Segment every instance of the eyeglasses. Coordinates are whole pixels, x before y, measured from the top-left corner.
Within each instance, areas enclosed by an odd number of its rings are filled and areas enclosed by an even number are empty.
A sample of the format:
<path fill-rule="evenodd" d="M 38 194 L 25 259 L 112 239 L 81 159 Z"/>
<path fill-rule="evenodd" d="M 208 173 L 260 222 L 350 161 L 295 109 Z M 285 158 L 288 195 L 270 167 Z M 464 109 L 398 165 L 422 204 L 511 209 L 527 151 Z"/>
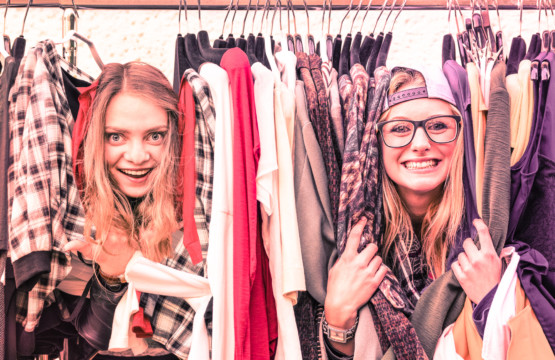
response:
<path fill-rule="evenodd" d="M 403 147 L 411 143 L 418 128 L 423 127 L 428 138 L 433 142 L 441 144 L 452 142 L 457 138 L 460 130 L 461 117 L 456 115 L 437 115 L 423 120 L 392 120 L 381 122 L 376 125 L 376 132 L 380 133 L 385 145 L 392 148 L 396 148 Z"/>

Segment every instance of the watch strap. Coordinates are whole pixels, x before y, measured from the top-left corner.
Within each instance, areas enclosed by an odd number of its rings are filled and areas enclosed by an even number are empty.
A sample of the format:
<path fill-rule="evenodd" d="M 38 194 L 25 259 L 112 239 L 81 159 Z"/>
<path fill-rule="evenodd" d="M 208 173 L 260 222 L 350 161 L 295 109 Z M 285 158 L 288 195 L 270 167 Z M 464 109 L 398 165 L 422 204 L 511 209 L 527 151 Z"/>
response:
<path fill-rule="evenodd" d="M 323 325 L 323 332 L 329 340 L 339 343 L 346 343 L 354 338 L 355 333 L 357 328 L 359 319 L 358 314 L 354 324 L 351 328 L 347 329 L 336 328 L 329 325 L 325 317 L 324 316 L 322 327 Z"/>

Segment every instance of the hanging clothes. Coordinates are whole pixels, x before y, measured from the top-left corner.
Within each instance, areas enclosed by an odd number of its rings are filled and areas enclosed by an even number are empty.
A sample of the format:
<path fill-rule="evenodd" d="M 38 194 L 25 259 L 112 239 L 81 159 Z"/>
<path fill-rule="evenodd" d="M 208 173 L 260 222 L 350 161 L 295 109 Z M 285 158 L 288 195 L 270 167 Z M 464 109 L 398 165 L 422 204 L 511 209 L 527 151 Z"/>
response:
<path fill-rule="evenodd" d="M 274 105 L 274 74 L 260 63 L 256 63 L 251 66 L 254 78 L 254 90 L 261 147 L 261 156 L 257 176 L 257 197 L 261 205 L 261 230 L 264 247 L 269 258 L 269 268 L 271 272 L 273 294 L 275 299 L 278 327 L 278 335 L 275 359 L 302 359 L 297 329 L 294 315 L 293 306 L 297 300 L 297 292 L 285 291 L 284 272 L 290 270 L 283 266 L 283 259 L 289 256 L 289 250 L 286 254 L 283 249 L 288 249 L 285 240 L 286 235 L 280 231 L 281 200 L 279 195 L 282 193 L 278 175 L 278 151 L 276 147 L 276 141 L 285 142 L 285 148 L 289 149 L 284 124 L 280 124 L 282 132 L 277 134 L 278 126 L 278 119 Z M 291 159 L 289 150 L 289 155 L 287 153 L 282 155 L 287 160 Z M 294 221 L 293 230 L 297 229 L 296 221 Z M 279 106 L 276 97 L 275 105 Z M 302 278 L 304 284 L 304 272 Z"/>
<path fill-rule="evenodd" d="M 69 240 L 83 240 L 84 212 L 73 176 L 71 158 L 71 134 L 74 122 L 64 90 L 59 57 L 51 40 L 38 43 L 24 58 L 21 66 L 25 71 L 20 72 L 10 93 L 10 115 L 11 133 L 9 181 L 10 249 L 17 287 L 31 291 L 27 294 L 22 294 L 18 314 L 18 322 L 26 321 L 25 329 L 30 332 L 37 326 L 46 298 L 70 270 L 69 257 L 61 250 Z"/>
<path fill-rule="evenodd" d="M 234 327 L 233 272 L 233 238 L 233 221 L 234 217 L 233 206 L 233 108 L 231 100 L 231 92 L 229 79 L 226 71 L 217 65 L 210 63 L 203 63 L 199 70 L 200 74 L 209 84 L 213 98 L 215 114 L 214 166 L 213 198 L 209 236 L 209 243 L 213 246 L 209 247 L 207 257 L 207 273 L 213 297 L 212 357 L 215 359 L 230 360 L 234 359 L 235 345 Z"/>
<path fill-rule="evenodd" d="M 513 150 L 511 156 L 511 166 L 515 165 L 522 156 L 528 144 L 530 137 L 534 105 L 534 101 L 533 86 L 531 78 L 531 61 L 527 59 L 521 61 L 518 69 L 518 73 L 507 76 L 507 90 L 509 90 L 511 110 L 511 147 Z"/>
<path fill-rule="evenodd" d="M 321 69 L 326 89 L 326 94 L 328 98 L 330 119 L 331 119 L 333 143 L 339 150 L 340 155 L 337 159 L 342 161 L 344 147 L 344 131 L 340 97 L 339 96 L 338 75 L 337 71 L 334 69 L 331 61 L 323 61 Z"/>

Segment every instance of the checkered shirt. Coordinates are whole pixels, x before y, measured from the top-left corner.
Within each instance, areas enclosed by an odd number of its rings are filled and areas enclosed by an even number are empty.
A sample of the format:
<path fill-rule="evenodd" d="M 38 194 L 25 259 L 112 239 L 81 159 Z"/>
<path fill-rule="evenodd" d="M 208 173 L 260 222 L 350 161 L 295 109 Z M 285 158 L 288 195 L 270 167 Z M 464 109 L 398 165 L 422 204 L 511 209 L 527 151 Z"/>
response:
<path fill-rule="evenodd" d="M 151 320 L 154 340 L 164 345 L 168 351 L 183 359 L 187 359 L 191 346 L 191 338 L 195 313 L 194 309 L 184 300 L 180 298 L 143 293 L 141 297 L 141 306 L 145 308 L 145 313 Z M 203 261 L 198 264 L 194 265 L 182 241 L 183 232 L 175 233 L 174 236 L 180 236 L 179 240 L 173 242 L 178 244 L 174 251 L 173 258 L 168 258 L 162 263 L 167 266 L 201 276 L 206 276 L 206 257 L 208 249 L 208 230 L 202 205 L 198 197 L 196 197 L 194 216 L 202 251 Z M 211 324 L 207 324 L 210 337 L 210 328 Z"/>
<path fill-rule="evenodd" d="M 196 193 L 194 214 L 195 222 L 201 246 L 203 261 L 194 266 L 181 238 L 177 241 L 178 245 L 174 250 L 174 256 L 170 259 L 166 259 L 164 264 L 173 268 L 185 271 L 202 276 L 206 276 L 206 258 L 208 247 L 208 229 L 211 211 L 214 164 L 214 150 L 215 112 L 212 98 L 208 84 L 194 70 L 188 69 L 184 75 L 191 86 L 195 103 L 195 115 L 196 119 L 195 132 Z M 153 339 L 162 344 L 171 352 L 180 358 L 187 359 L 190 350 L 194 316 L 195 312 L 186 301 L 180 298 L 142 293 L 141 304 L 145 310 L 145 314 L 150 317 L 153 330 Z M 207 324 L 210 333 L 212 323 Z"/>
<path fill-rule="evenodd" d="M 196 178 L 196 195 L 201 201 L 206 219 L 207 227 L 210 223 L 213 186 L 214 162 L 215 124 L 215 111 L 213 101 L 208 83 L 196 72 L 192 69 L 187 69 L 184 74 L 192 89 L 195 103 L 195 113 L 196 117 L 195 126 L 195 146 Z"/>
<path fill-rule="evenodd" d="M 23 59 L 9 97 L 10 151 L 8 178 L 9 249 L 17 284 L 38 276 L 38 281 L 29 292 L 19 292 L 17 302 L 17 319 L 30 332 L 38 324 L 45 301 L 55 287 L 70 272 L 70 258 L 60 250 L 68 241 L 83 239 L 84 213 L 72 172 L 71 135 L 74 122 L 65 93 L 59 56 L 52 41 L 46 40 L 37 44 Z M 32 274 L 33 269 L 24 268 L 25 278 L 18 270 L 18 264 L 29 264 L 35 252 L 49 252 L 51 256 L 50 263 L 50 272 Z"/>

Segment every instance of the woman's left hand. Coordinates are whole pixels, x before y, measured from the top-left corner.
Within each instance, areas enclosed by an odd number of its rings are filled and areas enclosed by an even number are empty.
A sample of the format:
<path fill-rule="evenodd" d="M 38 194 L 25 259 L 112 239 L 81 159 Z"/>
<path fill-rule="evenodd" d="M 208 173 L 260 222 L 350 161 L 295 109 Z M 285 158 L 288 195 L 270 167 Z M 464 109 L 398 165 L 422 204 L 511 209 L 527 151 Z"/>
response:
<path fill-rule="evenodd" d="M 463 244 L 464 252 L 460 253 L 457 260 L 452 265 L 453 272 L 468 297 L 473 303 L 478 304 L 488 293 L 495 286 L 499 283 L 501 276 L 501 260 L 497 254 L 492 242 L 487 225 L 480 219 L 476 219 L 473 223 L 477 230 L 481 249 L 478 249 L 471 238 L 467 238 Z"/>

